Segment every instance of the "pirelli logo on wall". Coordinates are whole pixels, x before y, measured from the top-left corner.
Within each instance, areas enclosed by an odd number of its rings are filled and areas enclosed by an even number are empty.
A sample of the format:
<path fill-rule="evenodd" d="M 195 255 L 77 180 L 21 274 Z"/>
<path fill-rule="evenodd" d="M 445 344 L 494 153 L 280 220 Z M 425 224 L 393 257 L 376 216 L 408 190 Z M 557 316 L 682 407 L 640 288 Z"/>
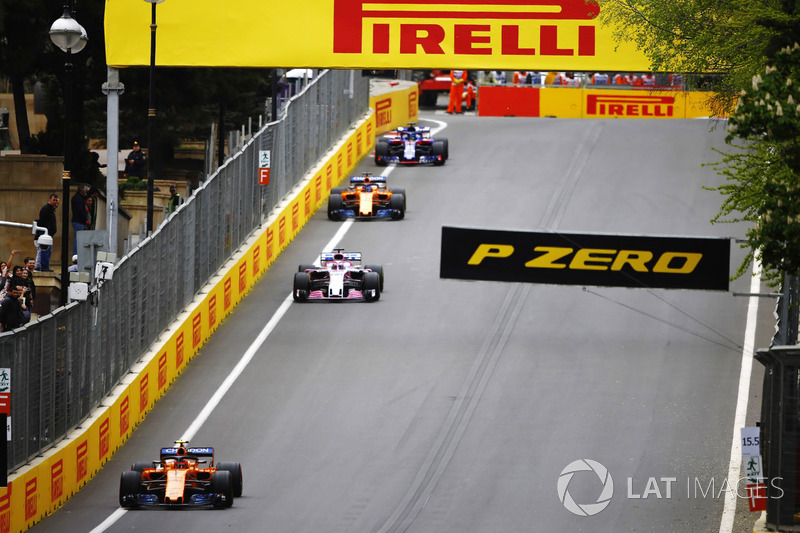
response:
<path fill-rule="evenodd" d="M 553 284 L 728 291 L 730 272 L 730 240 L 722 238 L 706 238 L 528 232 L 442 227 L 440 277 L 444 278 Z"/>
<path fill-rule="evenodd" d="M 617 94 L 587 94 L 586 107 L 586 115 L 596 117 L 637 118 L 672 118 L 676 116 L 676 99 L 674 94 L 661 95 L 644 93 L 638 93 L 631 91 L 617 91 Z"/>

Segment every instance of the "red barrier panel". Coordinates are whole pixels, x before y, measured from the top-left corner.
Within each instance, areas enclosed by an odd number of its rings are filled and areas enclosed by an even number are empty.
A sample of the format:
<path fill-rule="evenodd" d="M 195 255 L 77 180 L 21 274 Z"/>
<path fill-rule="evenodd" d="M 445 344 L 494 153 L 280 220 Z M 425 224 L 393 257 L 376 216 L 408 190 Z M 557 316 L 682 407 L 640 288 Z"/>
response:
<path fill-rule="evenodd" d="M 540 117 L 540 89 L 532 87 L 498 86 L 481 86 L 479 89 L 478 116 L 505 116 Z"/>

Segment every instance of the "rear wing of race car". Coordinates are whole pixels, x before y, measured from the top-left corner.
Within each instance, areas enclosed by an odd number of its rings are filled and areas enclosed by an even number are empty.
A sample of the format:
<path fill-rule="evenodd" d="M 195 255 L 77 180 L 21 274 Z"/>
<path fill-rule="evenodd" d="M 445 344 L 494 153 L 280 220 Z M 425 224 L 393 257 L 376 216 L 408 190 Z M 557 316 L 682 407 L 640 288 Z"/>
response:
<path fill-rule="evenodd" d="M 320 256 L 320 261 L 324 264 L 325 262 L 337 260 L 342 261 L 342 260 L 354 262 L 361 262 L 362 258 L 362 252 L 329 252 L 327 253 L 322 253 Z"/>
<path fill-rule="evenodd" d="M 214 449 L 211 447 L 191 447 L 185 448 L 169 447 L 167 448 L 161 448 L 160 453 L 160 457 L 162 460 L 167 457 L 174 458 L 184 456 L 190 456 L 199 458 L 206 457 L 210 457 L 213 465 Z"/>
<path fill-rule="evenodd" d="M 364 183 L 368 177 L 370 183 L 381 185 L 385 185 L 387 182 L 387 178 L 384 176 L 363 176 L 352 176 L 350 179 L 350 184 L 353 185 Z"/>

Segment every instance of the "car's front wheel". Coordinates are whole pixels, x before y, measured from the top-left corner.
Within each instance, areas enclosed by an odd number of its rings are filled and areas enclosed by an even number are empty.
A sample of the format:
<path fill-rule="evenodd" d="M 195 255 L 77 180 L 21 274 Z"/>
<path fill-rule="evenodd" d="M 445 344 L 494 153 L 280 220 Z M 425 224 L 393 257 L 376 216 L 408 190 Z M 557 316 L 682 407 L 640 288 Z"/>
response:
<path fill-rule="evenodd" d="M 293 299 L 297 302 L 303 302 L 307 301 L 310 291 L 310 275 L 306 272 L 297 272 L 294 277 L 293 290 Z"/>
<path fill-rule="evenodd" d="M 366 272 L 364 275 L 362 292 L 366 301 L 369 302 L 373 302 L 379 300 L 380 296 L 380 275 L 376 272 Z"/>
<path fill-rule="evenodd" d="M 141 482 L 141 473 L 134 470 L 130 470 L 122 473 L 120 481 L 119 498 L 120 506 L 124 508 L 137 508 L 136 497 L 139 493 Z"/>
<path fill-rule="evenodd" d="M 233 483 L 231 474 L 227 471 L 222 471 L 218 470 L 211 475 L 209 491 L 213 494 L 222 494 L 224 497 L 224 502 L 215 505 L 215 507 L 231 507 L 233 504 L 234 493 L 233 492 Z"/>

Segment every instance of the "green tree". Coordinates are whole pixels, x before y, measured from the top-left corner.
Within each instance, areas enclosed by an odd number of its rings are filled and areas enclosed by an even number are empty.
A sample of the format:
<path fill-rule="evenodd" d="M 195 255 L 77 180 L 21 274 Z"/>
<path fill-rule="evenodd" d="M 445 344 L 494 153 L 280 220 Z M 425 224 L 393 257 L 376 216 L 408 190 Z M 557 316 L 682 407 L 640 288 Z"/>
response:
<path fill-rule="evenodd" d="M 778 51 L 775 55 L 773 64 L 766 67 L 763 74 L 753 76 L 750 86 L 742 90 L 729 120 L 727 143 L 740 149 L 734 153 L 727 153 L 716 169 L 727 178 L 727 183 L 717 189 L 727 197 L 715 221 L 725 221 L 724 217 L 735 215 L 733 219 L 753 222 L 753 226 L 747 231 L 747 247 L 751 249 L 746 262 L 750 262 L 756 249 L 760 252 L 761 261 L 771 278 L 777 279 L 781 273 L 800 275 L 800 87 L 796 84 L 800 77 L 800 47 L 796 44 Z"/>
<path fill-rule="evenodd" d="M 800 56 L 794 42 L 800 40 L 800 3 L 796 0 L 666 0 L 659 2 L 644 0 L 600 0 L 601 18 L 616 27 L 616 39 L 633 41 L 649 59 L 653 70 L 683 72 L 689 74 L 716 73 L 719 81 L 715 86 L 714 109 L 719 116 L 730 114 L 727 142 L 732 150 L 721 153 L 723 159 L 714 166 L 727 182 L 716 189 L 725 197 L 719 212 L 711 222 L 752 221 L 745 246 L 750 251 L 737 273 L 743 274 L 758 251 L 768 279 L 781 280 L 783 273 L 800 274 L 800 155 L 798 148 L 800 121 L 800 96 L 796 94 Z"/>

